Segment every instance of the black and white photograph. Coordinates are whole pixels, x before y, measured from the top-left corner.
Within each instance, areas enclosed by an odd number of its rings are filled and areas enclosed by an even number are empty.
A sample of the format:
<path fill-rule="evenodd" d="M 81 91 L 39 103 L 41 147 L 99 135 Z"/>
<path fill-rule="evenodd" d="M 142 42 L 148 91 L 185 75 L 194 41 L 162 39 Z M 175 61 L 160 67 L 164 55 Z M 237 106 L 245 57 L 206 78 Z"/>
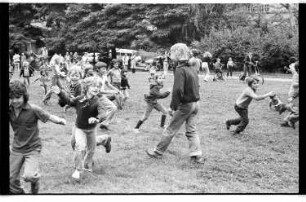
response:
<path fill-rule="evenodd" d="M 118 195 L 122 194 L 143 195 L 157 195 L 184 194 L 189 195 L 222 194 L 298 194 L 302 191 L 300 186 L 299 85 L 299 2 L 252 1 L 248 2 L 164 2 L 114 2 L 104 1 L 85 2 L 78 1 L 38 2 L 8 1 L 7 5 L 8 13 L 8 47 L 7 68 L 7 91 L 2 92 L 2 98 L 8 98 L 7 107 L 0 113 L 7 113 L 9 126 L 7 148 L 9 176 L 8 195 L 72 195 L 77 194 Z"/>

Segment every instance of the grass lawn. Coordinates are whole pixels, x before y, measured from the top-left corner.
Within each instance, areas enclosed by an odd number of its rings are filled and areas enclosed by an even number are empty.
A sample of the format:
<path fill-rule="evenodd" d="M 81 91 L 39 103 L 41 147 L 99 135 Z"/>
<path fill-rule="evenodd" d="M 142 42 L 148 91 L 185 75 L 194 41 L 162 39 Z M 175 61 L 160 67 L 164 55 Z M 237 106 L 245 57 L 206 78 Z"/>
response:
<path fill-rule="evenodd" d="M 150 159 L 144 151 L 148 148 L 153 148 L 159 141 L 162 131 L 159 127 L 161 114 L 154 110 L 148 120 L 142 125 L 140 134 L 134 134 L 132 130 L 143 114 L 145 107 L 143 96 L 149 89 L 147 79 L 149 72 L 136 72 L 136 74 L 129 73 L 129 79 L 131 86 L 129 99 L 125 108 L 117 113 L 115 120 L 111 126 L 111 130 L 106 132 L 99 129 L 99 134 L 106 133 L 112 135 L 112 151 L 107 155 L 104 147 L 98 146 L 94 158 L 95 162 L 94 173 L 84 173 L 80 183 L 75 182 L 70 178 L 73 171 L 73 151 L 70 145 L 70 137 L 75 118 L 75 110 L 71 108 L 65 113 L 57 104 L 57 97 L 53 94 L 50 106 L 45 106 L 41 103 L 43 92 L 38 82 L 30 85 L 30 103 L 35 103 L 53 114 L 63 117 L 68 121 L 66 126 L 57 125 L 50 122 L 45 123 L 39 122 L 40 134 L 43 144 L 41 163 L 41 188 L 40 193 L 110 193 L 114 194 L 121 193 L 298 193 L 299 183 L 299 129 L 283 128 L 279 125 L 286 114 L 280 115 L 276 112 L 269 109 L 268 103 L 269 99 L 261 101 L 252 101 L 249 110 L 250 122 L 242 136 L 237 138 L 231 136 L 224 123 L 226 119 L 238 116 L 234 110 L 235 99 L 247 85 L 235 79 L 230 79 L 224 82 L 214 82 L 204 83 L 202 79 L 200 91 L 201 97 L 197 128 L 201 141 L 202 150 L 207 158 L 207 163 L 201 166 L 189 163 L 187 139 L 184 135 L 184 126 L 174 139 L 162 159 Z M 290 82 L 266 80 L 264 85 L 260 85 L 258 95 L 273 90 L 280 96 L 281 100 L 286 101 Z M 173 83 L 173 76 L 169 75 L 166 80 L 164 90 L 171 88 Z M 168 107 L 170 103 L 170 97 L 159 101 Z M 29 192 L 29 184 L 25 184 L 26 191 Z"/>

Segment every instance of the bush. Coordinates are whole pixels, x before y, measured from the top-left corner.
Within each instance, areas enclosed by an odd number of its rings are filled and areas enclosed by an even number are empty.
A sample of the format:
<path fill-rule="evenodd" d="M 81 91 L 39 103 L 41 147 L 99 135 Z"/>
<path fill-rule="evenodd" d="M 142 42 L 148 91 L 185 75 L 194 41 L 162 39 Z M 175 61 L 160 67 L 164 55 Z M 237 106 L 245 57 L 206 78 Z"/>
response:
<path fill-rule="evenodd" d="M 200 41 L 196 41 L 192 43 L 193 47 L 198 49 L 203 52 L 208 51 L 212 53 L 214 58 L 219 57 L 223 63 L 226 63 L 229 57 L 233 59 L 239 69 L 242 70 L 244 57 L 248 52 L 252 52 L 260 57 L 260 66 L 263 71 L 272 72 L 277 72 L 282 71 L 284 66 L 288 64 L 288 59 L 293 56 L 298 57 L 298 38 L 296 37 L 288 38 L 288 35 L 278 30 L 270 29 L 268 33 L 263 35 L 263 34 L 260 28 L 243 27 L 239 27 L 232 31 L 228 29 L 225 29 L 221 31 L 212 30 L 209 36 Z"/>

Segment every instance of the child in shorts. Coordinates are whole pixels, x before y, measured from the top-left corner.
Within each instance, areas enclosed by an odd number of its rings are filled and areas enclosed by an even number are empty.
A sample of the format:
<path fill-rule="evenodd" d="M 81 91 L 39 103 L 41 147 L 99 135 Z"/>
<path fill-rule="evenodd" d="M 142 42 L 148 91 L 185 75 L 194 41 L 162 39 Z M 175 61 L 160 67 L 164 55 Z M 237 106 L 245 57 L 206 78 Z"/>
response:
<path fill-rule="evenodd" d="M 74 131 L 73 129 L 75 140 L 75 153 L 74 158 L 75 170 L 73 174 L 72 173 L 72 178 L 78 181 L 80 180 L 80 176 L 83 170 L 93 172 L 93 158 L 95 151 L 97 137 L 97 124 L 101 122 L 105 119 L 105 111 L 102 104 L 97 96 L 102 83 L 101 84 L 101 79 L 96 76 L 85 78 L 82 82 L 82 96 L 74 98 L 67 96 L 67 94 L 63 93 L 63 89 L 55 88 L 54 91 L 57 95 L 69 105 L 75 107 L 77 114 Z M 110 144 L 111 138 L 107 135 L 103 135 L 99 141 L 104 142 L 107 152 L 111 151 L 110 150 Z"/>

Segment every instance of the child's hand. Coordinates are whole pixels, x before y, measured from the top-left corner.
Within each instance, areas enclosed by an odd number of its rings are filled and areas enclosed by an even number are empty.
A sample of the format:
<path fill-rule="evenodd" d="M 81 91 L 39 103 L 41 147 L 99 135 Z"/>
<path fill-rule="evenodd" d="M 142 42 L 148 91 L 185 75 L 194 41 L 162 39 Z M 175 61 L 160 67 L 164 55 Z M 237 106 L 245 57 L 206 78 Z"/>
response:
<path fill-rule="evenodd" d="M 60 118 L 59 120 L 59 124 L 64 125 L 66 125 L 66 120 L 64 118 Z"/>
<path fill-rule="evenodd" d="M 53 86 L 52 88 L 52 92 L 56 93 L 54 94 L 59 94 L 60 92 L 60 88 L 57 86 Z"/>
<path fill-rule="evenodd" d="M 269 94 L 270 97 L 273 97 L 277 94 L 275 92 L 271 91 Z"/>
<path fill-rule="evenodd" d="M 99 121 L 100 120 L 94 117 L 90 117 L 88 120 L 88 123 L 91 124 L 98 123 Z"/>

